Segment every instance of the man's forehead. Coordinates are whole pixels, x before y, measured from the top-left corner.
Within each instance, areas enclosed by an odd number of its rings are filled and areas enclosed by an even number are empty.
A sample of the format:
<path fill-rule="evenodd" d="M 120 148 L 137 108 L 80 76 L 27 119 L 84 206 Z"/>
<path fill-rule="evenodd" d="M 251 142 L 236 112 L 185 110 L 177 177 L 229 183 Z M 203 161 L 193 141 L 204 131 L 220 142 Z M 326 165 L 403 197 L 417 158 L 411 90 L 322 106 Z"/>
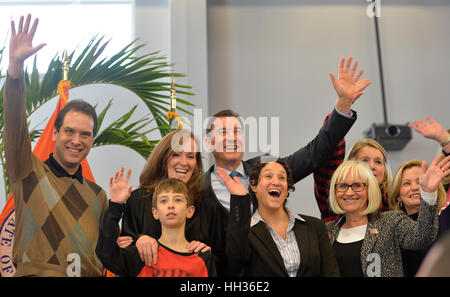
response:
<path fill-rule="evenodd" d="M 222 129 L 227 128 L 225 129 L 234 128 L 242 128 L 241 123 L 238 118 L 234 117 L 218 117 L 213 121 L 212 126 L 211 124 L 212 129 Z"/>

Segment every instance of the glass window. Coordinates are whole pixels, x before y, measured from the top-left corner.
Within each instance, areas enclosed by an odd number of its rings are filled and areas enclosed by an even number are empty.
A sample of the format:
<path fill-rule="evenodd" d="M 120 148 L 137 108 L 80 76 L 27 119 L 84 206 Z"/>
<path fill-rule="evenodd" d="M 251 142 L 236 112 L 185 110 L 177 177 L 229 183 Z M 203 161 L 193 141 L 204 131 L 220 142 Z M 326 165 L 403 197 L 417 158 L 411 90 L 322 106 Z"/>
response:
<path fill-rule="evenodd" d="M 0 0 L 0 48 L 6 47 L 1 64 L 2 74 L 5 74 L 8 62 L 8 45 L 10 33 L 10 23 L 13 19 L 17 27 L 20 16 L 31 13 L 33 18 L 39 17 L 39 24 L 33 44 L 47 43 L 45 47 L 38 52 L 37 59 L 37 65 L 40 72 L 45 72 L 50 61 L 57 53 L 62 54 L 66 50 L 70 52 L 78 47 L 85 47 L 90 39 L 97 34 L 99 36 L 105 36 L 104 40 L 111 40 L 103 55 L 110 56 L 118 51 L 134 39 L 134 1 L 130 0 L 126 1 L 89 1 L 85 0 L 71 1 L 50 1 L 8 1 Z M 25 66 L 31 68 L 34 59 L 29 59 Z"/>

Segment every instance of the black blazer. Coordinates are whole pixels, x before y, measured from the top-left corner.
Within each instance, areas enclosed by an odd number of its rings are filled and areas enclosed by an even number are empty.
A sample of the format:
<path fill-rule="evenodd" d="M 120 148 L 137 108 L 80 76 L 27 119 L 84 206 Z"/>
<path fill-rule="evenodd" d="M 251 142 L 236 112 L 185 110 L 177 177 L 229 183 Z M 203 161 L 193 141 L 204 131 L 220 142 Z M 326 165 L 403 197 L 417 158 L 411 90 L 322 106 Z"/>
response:
<path fill-rule="evenodd" d="M 341 115 L 334 109 L 329 119 L 321 128 L 315 138 L 306 145 L 290 155 L 284 158 L 292 171 L 294 183 L 296 183 L 310 174 L 315 170 L 321 166 L 321 164 L 331 158 L 335 149 L 348 132 L 356 120 L 357 114 L 353 111 L 353 118 L 348 118 Z M 219 276 L 229 275 L 229 271 L 227 267 L 227 259 L 225 254 L 226 230 L 228 225 L 229 213 L 220 203 L 211 186 L 211 175 L 214 168 L 213 166 L 205 173 L 205 196 L 199 209 L 202 233 L 202 238 L 205 238 L 205 243 L 212 247 L 212 252 L 217 258 L 217 272 Z M 261 157 L 256 157 L 243 162 L 244 170 L 248 174 L 251 168 Z"/>
<path fill-rule="evenodd" d="M 239 196 L 231 195 L 230 218 L 227 235 L 226 255 L 230 264 L 229 268 L 234 276 L 274 277 L 287 277 L 289 276 L 286 270 L 282 257 L 266 225 L 261 221 L 254 226 L 250 227 L 251 216 L 250 211 L 250 196 Z M 330 243 L 327 230 L 323 221 L 319 219 L 304 215 L 300 215 L 305 221 L 295 220 L 294 231 L 300 253 L 300 266 L 297 272 L 297 277 L 339 276 L 338 264 L 335 257 L 334 250 Z"/>

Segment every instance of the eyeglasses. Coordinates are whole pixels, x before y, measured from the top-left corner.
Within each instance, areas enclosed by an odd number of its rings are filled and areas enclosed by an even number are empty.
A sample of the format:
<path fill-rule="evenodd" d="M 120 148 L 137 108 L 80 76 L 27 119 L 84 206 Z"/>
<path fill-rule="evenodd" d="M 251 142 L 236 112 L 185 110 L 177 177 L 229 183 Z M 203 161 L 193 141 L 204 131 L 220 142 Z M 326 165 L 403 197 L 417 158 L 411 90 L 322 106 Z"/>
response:
<path fill-rule="evenodd" d="M 341 183 L 336 184 L 336 187 L 335 187 L 338 192 L 345 192 L 351 187 L 354 192 L 359 192 L 363 191 L 366 185 L 365 183 L 361 183 L 357 182 L 350 185 L 349 184 Z"/>

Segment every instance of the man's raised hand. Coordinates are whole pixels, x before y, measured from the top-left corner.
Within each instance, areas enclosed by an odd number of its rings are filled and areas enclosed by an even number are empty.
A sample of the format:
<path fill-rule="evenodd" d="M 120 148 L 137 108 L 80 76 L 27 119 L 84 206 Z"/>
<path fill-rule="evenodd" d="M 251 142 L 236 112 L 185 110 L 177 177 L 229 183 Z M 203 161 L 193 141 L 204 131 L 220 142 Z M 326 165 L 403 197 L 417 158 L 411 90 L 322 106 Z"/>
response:
<path fill-rule="evenodd" d="M 17 29 L 16 29 L 14 21 L 11 21 L 11 35 L 9 47 L 9 59 L 8 74 L 13 78 L 18 78 L 22 77 L 24 72 L 23 68 L 24 62 L 27 58 L 34 54 L 46 45 L 43 43 L 33 47 L 32 43 L 39 21 L 36 17 L 30 29 L 31 18 L 31 14 L 28 14 L 24 24 L 24 17 L 21 15 Z"/>
<path fill-rule="evenodd" d="M 338 96 L 336 107 L 337 110 L 345 114 L 349 114 L 351 109 L 352 104 L 362 95 L 365 88 L 372 82 L 368 79 L 359 80 L 364 72 L 363 68 L 355 77 L 356 70 L 359 63 L 357 59 L 352 66 L 352 57 L 350 56 L 345 64 L 345 57 L 342 57 L 339 64 L 338 76 L 337 80 L 333 73 L 329 73 L 333 86 Z"/>

